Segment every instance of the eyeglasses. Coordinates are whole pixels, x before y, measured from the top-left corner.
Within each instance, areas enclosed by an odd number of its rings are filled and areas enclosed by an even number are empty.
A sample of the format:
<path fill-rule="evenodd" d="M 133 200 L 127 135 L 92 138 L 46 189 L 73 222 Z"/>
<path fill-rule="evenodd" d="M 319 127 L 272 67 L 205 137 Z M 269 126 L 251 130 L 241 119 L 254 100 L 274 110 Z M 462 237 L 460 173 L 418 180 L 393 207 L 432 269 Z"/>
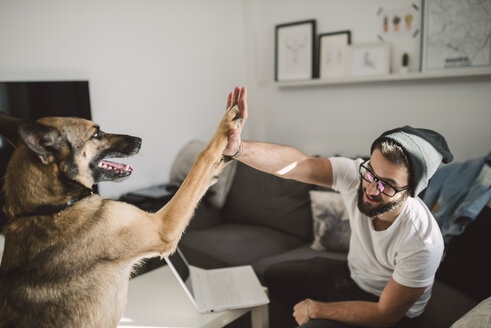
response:
<path fill-rule="evenodd" d="M 397 188 L 375 176 L 375 174 L 364 164 L 368 162 L 368 160 L 360 164 L 359 169 L 359 173 L 362 178 L 367 182 L 371 183 L 375 181 L 378 189 L 381 193 L 389 197 L 393 197 L 397 193 L 409 189 L 409 186 L 401 188 Z"/>

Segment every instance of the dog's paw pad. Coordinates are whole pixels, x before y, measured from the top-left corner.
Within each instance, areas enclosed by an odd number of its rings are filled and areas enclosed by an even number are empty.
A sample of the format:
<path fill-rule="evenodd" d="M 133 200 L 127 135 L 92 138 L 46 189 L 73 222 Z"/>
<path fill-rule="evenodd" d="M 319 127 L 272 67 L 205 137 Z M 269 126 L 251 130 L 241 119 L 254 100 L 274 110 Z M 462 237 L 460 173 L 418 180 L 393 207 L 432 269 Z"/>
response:
<path fill-rule="evenodd" d="M 239 118 L 234 120 L 228 123 L 230 124 L 228 126 L 230 130 L 235 130 L 240 128 L 242 121 L 243 120 Z"/>
<path fill-rule="evenodd" d="M 240 111 L 238 105 L 234 105 L 234 106 L 228 109 L 226 115 L 228 120 L 234 120 L 239 118 L 240 116 Z"/>

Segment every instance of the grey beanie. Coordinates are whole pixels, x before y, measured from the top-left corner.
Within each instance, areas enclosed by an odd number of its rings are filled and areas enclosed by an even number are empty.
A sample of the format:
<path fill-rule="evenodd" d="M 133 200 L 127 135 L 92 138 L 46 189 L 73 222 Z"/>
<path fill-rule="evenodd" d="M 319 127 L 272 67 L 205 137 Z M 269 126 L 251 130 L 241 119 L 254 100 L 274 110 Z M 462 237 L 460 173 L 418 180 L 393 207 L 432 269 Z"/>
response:
<path fill-rule="evenodd" d="M 427 187 L 429 180 L 437 170 L 441 162 L 448 163 L 453 160 L 453 156 L 450 151 L 444 137 L 438 133 L 434 131 L 426 129 L 415 128 L 408 126 L 402 127 L 384 132 L 381 136 L 374 141 L 371 148 L 371 153 L 373 153 L 376 144 L 381 141 L 388 140 L 392 140 L 402 148 L 409 161 L 409 186 L 414 198 Z"/>

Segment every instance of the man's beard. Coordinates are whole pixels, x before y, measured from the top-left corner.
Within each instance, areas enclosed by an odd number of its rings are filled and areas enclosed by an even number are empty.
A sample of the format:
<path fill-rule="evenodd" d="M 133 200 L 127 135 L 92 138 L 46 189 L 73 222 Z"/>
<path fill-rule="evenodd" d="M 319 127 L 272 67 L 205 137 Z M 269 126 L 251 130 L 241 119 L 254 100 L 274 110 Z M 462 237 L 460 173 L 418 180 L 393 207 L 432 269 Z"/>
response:
<path fill-rule="evenodd" d="M 403 194 L 398 200 L 392 202 L 382 203 L 374 207 L 369 204 L 364 202 L 364 195 L 367 189 L 362 187 L 363 183 L 360 180 L 360 185 L 358 191 L 358 199 L 357 206 L 360 211 L 367 216 L 373 218 L 381 215 L 395 210 L 401 206 L 408 197 L 408 195 L 405 191 Z M 376 201 L 381 201 L 381 193 L 377 196 L 372 198 Z"/>

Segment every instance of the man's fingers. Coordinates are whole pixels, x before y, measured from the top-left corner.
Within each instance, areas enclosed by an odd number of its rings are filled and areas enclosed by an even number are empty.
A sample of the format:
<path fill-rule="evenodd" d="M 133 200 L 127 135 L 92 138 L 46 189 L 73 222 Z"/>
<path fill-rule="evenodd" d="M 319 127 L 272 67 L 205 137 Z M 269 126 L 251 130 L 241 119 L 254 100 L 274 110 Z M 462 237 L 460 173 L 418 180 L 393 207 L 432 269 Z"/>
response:
<path fill-rule="evenodd" d="M 238 102 L 240 93 L 240 89 L 239 87 L 235 87 L 233 95 L 233 101 L 232 105 L 236 105 Z"/>
<path fill-rule="evenodd" d="M 240 96 L 239 103 L 238 103 L 240 111 L 241 116 L 244 120 L 247 116 L 247 104 L 246 100 L 247 96 L 247 89 L 248 88 L 244 87 L 241 89 Z"/>
<path fill-rule="evenodd" d="M 239 102 L 239 107 L 240 117 L 244 119 L 246 119 L 248 114 L 247 108 L 247 104 L 245 99 L 244 99 Z"/>
<path fill-rule="evenodd" d="M 238 86 L 234 88 L 234 91 L 229 93 L 227 99 L 227 105 L 226 107 L 227 109 L 239 103 L 239 96 L 241 100 L 242 98 L 242 92 L 241 90 Z"/>
<path fill-rule="evenodd" d="M 231 91 L 228 95 L 227 100 L 227 104 L 226 109 L 229 109 L 231 107 L 233 96 L 232 92 Z"/>
<path fill-rule="evenodd" d="M 241 99 L 244 98 L 244 100 L 247 96 L 247 89 L 246 87 L 242 87 L 241 92 Z"/>

